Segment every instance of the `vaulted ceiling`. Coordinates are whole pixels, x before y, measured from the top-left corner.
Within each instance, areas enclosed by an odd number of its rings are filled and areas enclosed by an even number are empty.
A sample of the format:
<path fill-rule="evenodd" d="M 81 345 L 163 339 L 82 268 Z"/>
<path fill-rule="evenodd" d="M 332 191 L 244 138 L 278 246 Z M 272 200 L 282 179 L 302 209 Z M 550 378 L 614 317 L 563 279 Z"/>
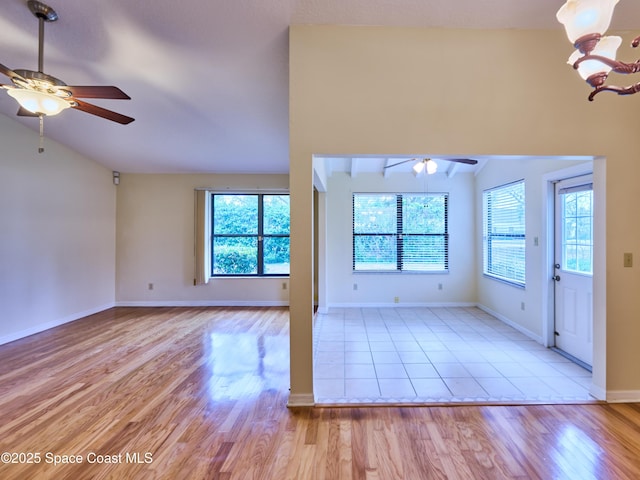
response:
<path fill-rule="evenodd" d="M 561 29 L 554 16 L 562 0 L 273 0 L 107 0 L 50 0 L 49 5 L 57 11 L 60 20 L 45 25 L 44 72 L 73 85 L 116 85 L 131 96 L 132 100 L 98 100 L 91 102 L 137 119 L 126 127 L 73 109 L 45 119 L 45 135 L 113 169 L 125 172 L 148 172 L 287 173 L 288 165 L 288 26 L 292 24 L 329 24 L 461 28 Z M 37 70 L 38 23 L 23 0 L 4 0 L 0 5 L 0 62 L 10 68 Z M 613 28 L 632 30 L 640 20 L 640 2 L 622 0 L 617 9 Z M 0 92 L 0 113 L 14 118 L 17 106 L 14 99 Z M 38 119 L 15 117 L 34 131 L 34 151 L 38 144 Z"/>

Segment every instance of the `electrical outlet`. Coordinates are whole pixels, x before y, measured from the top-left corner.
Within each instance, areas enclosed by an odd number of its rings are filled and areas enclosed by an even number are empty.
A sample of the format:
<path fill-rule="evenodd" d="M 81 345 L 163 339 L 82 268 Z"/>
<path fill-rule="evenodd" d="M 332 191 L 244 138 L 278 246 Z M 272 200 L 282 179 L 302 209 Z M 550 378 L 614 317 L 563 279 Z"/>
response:
<path fill-rule="evenodd" d="M 623 258 L 623 264 L 625 268 L 629 268 L 633 266 L 633 254 L 631 253 L 624 253 Z"/>
<path fill-rule="evenodd" d="M 148 290 L 153 290 L 154 288 L 154 284 L 152 283 L 148 283 Z"/>
<path fill-rule="evenodd" d="M 356 291 L 358 290 L 358 285 L 359 284 L 355 283 L 353 285 L 353 290 Z"/>
<path fill-rule="evenodd" d="M 443 285 L 444 284 L 440 283 L 438 285 L 438 290 L 443 290 Z"/>
<path fill-rule="evenodd" d="M 521 302 L 521 310 L 524 311 L 525 309 L 525 302 Z"/>
<path fill-rule="evenodd" d="M 282 284 L 282 290 L 286 290 L 287 288 L 287 284 L 288 283 L 284 282 Z"/>
<path fill-rule="evenodd" d="M 394 303 L 399 303 L 400 299 L 397 295 L 395 298 L 394 296 Z"/>

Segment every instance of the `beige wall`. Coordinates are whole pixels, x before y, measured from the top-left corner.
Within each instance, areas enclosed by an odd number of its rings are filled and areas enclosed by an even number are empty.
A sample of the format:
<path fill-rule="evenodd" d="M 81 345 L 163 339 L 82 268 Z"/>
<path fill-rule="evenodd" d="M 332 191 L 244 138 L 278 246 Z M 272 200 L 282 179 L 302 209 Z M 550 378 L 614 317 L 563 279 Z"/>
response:
<path fill-rule="evenodd" d="M 289 291 L 287 278 L 212 278 L 207 285 L 193 286 L 194 272 L 194 188 L 205 188 L 234 192 L 251 190 L 288 189 L 288 175 L 202 175 L 122 174 L 117 197 L 117 282 L 116 301 L 118 305 L 288 305 Z M 153 282 L 153 291 L 147 287 Z"/>
<path fill-rule="evenodd" d="M 444 155 L 605 155 L 607 171 L 596 171 L 596 183 L 606 178 L 606 216 L 607 220 L 606 243 L 606 280 L 593 278 L 601 293 L 593 308 L 606 320 L 606 328 L 596 323 L 597 342 L 606 342 L 606 365 L 594 366 L 594 375 L 611 396 L 640 395 L 640 371 L 630 366 L 640 363 L 639 332 L 640 301 L 635 293 L 640 290 L 639 270 L 622 268 L 622 252 L 638 252 L 640 229 L 632 209 L 640 200 L 640 191 L 634 186 L 640 173 L 640 162 L 635 157 L 640 138 L 636 133 L 637 99 L 601 94 L 593 103 L 587 102 L 588 88 L 565 63 L 571 49 L 561 31 L 502 31 L 411 29 L 371 27 L 292 26 L 290 32 L 290 170 L 292 201 L 291 297 L 292 367 L 292 399 L 305 399 L 312 394 L 312 357 L 311 348 L 312 288 L 311 191 L 313 154 L 340 155 L 382 154 L 393 155 L 437 154 Z M 597 370 L 606 368 L 606 375 Z"/>
<path fill-rule="evenodd" d="M 23 337 L 113 306 L 115 285 L 115 202 L 116 188 L 113 184 L 111 171 L 50 140 L 45 141 L 45 152 L 38 155 L 38 133 L 5 116 L 0 116 L 0 343 Z"/>

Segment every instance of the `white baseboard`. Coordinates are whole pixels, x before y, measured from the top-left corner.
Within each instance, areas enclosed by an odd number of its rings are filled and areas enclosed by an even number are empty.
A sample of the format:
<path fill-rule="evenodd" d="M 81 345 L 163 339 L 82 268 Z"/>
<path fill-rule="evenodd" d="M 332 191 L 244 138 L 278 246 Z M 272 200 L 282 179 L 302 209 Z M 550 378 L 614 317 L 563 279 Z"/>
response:
<path fill-rule="evenodd" d="M 606 401 L 610 403 L 635 403 L 640 402 L 640 390 L 620 390 L 616 391 L 606 391 Z"/>
<path fill-rule="evenodd" d="M 217 301 L 207 300 L 176 300 L 174 301 L 117 301 L 114 306 L 123 307 L 276 307 L 289 306 L 289 301 L 237 301 L 221 300 Z"/>
<path fill-rule="evenodd" d="M 114 307 L 114 303 L 110 303 L 98 307 L 79 312 L 57 319 L 44 323 L 16 332 L 0 337 L 0 345 L 33 335 L 80 319 Z"/>
<path fill-rule="evenodd" d="M 288 408 L 295 407 L 309 407 L 315 405 L 315 400 L 313 394 L 290 394 L 287 405 Z"/>
<path fill-rule="evenodd" d="M 479 304 L 475 304 L 475 306 L 485 312 L 493 316 L 504 323 L 508 325 L 540 344 L 544 346 L 544 341 L 542 337 L 537 335 L 513 321 L 503 315 L 493 311 L 489 308 L 483 305 Z"/>
<path fill-rule="evenodd" d="M 391 302 L 377 303 L 369 302 L 365 303 L 339 302 L 330 304 L 329 304 L 328 308 L 398 308 L 409 307 L 413 308 L 418 307 L 426 308 L 467 307 L 475 307 L 477 304 L 473 302 L 408 302 L 395 303 Z"/>

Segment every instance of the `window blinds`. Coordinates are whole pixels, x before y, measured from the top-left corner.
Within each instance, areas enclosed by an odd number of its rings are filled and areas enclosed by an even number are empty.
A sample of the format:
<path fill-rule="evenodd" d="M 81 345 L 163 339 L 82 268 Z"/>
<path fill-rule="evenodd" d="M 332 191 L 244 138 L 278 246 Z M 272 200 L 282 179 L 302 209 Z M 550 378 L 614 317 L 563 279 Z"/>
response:
<path fill-rule="evenodd" d="M 525 286 L 525 191 L 524 180 L 483 191 L 483 254 L 484 274 L 521 286 Z"/>
<path fill-rule="evenodd" d="M 431 194 L 392 194 L 353 194 L 353 271 L 448 271 L 448 195 L 443 193 Z"/>

